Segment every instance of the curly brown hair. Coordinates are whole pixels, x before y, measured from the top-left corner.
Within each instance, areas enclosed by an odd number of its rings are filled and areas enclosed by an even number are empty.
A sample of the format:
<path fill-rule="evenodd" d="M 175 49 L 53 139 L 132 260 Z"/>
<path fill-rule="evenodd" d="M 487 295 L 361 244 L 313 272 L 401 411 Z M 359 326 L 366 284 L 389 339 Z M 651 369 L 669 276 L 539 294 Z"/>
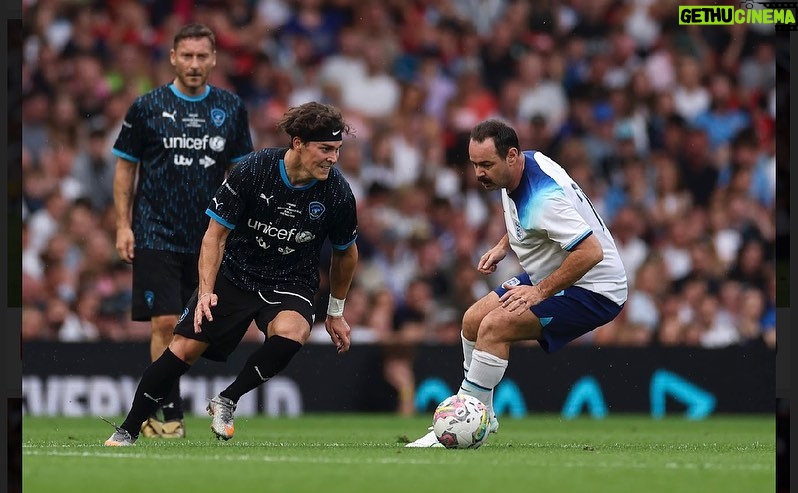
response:
<path fill-rule="evenodd" d="M 353 134 L 353 128 L 345 121 L 339 109 L 334 106 L 313 101 L 291 108 L 290 107 L 276 126 L 286 132 L 291 138 L 298 137 L 304 142 L 311 141 L 313 136 L 320 135 L 327 129 L 341 130 L 343 134 L 349 135 Z"/>

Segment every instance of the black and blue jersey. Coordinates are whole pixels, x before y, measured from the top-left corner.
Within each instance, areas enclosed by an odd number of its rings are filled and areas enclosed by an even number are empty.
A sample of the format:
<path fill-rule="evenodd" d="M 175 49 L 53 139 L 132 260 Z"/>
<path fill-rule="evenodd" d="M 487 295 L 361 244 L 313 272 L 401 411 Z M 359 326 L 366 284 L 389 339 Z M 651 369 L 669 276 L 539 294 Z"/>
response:
<path fill-rule="evenodd" d="M 178 253 L 197 253 L 209 221 L 204 211 L 222 181 L 229 166 L 240 161 L 253 150 L 247 113 L 241 99 L 231 92 L 207 85 L 205 93 L 195 97 L 185 96 L 171 82 L 137 98 L 128 111 L 112 151 L 116 156 L 139 164 L 137 185 L 134 199 L 132 225 L 137 248 L 172 251 Z"/>
<path fill-rule="evenodd" d="M 315 180 L 304 186 L 296 187 L 289 182 L 285 168 L 284 157 L 288 148 L 276 149 L 262 149 L 250 155 L 235 167 L 213 198 L 207 210 L 209 216 L 224 226 L 232 230 L 227 239 L 220 273 L 240 288 L 251 291 L 270 290 L 300 286 L 316 291 L 319 286 L 318 266 L 323 242 L 328 238 L 333 248 L 341 250 L 348 248 L 357 239 L 357 219 L 355 198 L 346 180 L 336 168 L 332 168 L 326 181 Z"/>

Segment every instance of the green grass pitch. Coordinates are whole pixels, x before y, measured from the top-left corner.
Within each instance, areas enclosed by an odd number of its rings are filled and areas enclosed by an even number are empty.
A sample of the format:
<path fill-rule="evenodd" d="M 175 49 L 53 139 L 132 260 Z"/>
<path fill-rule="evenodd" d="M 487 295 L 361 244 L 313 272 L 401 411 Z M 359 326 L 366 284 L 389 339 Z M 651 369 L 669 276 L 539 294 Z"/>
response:
<path fill-rule="evenodd" d="M 425 432 L 430 417 L 402 418 L 390 415 L 360 414 L 322 414 L 291 418 L 241 418 L 236 421 L 236 436 L 228 442 L 215 440 L 209 429 L 210 417 L 192 417 L 187 420 L 188 438 L 181 440 L 159 440 L 140 438 L 135 447 L 109 448 L 100 445 L 114 430 L 98 418 L 56 418 L 26 417 L 23 422 L 23 491 L 27 493 L 148 492 L 191 493 L 214 492 L 286 492 L 347 493 L 370 492 L 486 492 L 493 493 L 582 492 L 600 493 L 743 492 L 775 492 L 775 422 L 773 416 L 715 416 L 698 422 L 675 416 L 656 421 L 648 416 L 614 415 L 600 421 L 585 417 L 568 421 L 553 415 L 532 415 L 523 419 L 502 418 L 499 433 L 491 436 L 486 444 L 477 450 L 406 449 L 403 444 Z"/>

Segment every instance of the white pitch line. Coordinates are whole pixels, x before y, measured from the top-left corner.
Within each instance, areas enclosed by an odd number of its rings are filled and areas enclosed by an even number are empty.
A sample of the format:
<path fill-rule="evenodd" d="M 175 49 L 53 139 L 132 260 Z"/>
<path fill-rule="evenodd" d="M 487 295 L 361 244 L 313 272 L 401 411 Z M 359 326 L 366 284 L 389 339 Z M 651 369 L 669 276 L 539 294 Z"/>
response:
<path fill-rule="evenodd" d="M 200 456 L 181 454 L 164 454 L 105 452 L 75 452 L 32 450 L 24 450 L 22 456 L 71 457 L 111 458 L 115 459 L 122 458 L 160 460 L 174 459 L 183 460 L 191 459 L 205 461 L 256 462 L 301 463 L 336 464 L 362 464 L 366 463 L 379 464 L 434 464 L 436 461 L 413 459 L 397 459 L 391 458 L 369 459 L 356 459 L 317 457 L 307 457 L 303 458 L 287 456 L 268 456 L 236 455 L 222 455 Z"/>
<path fill-rule="evenodd" d="M 412 458 L 408 457 L 398 458 L 366 458 L 354 459 L 346 458 L 251 455 L 221 455 L 201 456 L 181 454 L 169 454 L 134 452 L 130 453 L 90 451 L 76 452 L 52 450 L 23 450 L 23 456 L 56 457 L 85 457 L 119 459 L 167 460 L 172 459 L 184 460 L 244 462 L 293 463 L 318 464 L 341 464 L 345 465 L 360 464 L 400 464 L 423 465 L 442 464 L 457 465 L 450 462 L 452 455 L 448 456 L 445 464 L 438 460 Z M 683 463 L 669 462 L 661 464 L 638 464 L 622 461 L 613 462 L 584 460 L 544 463 L 536 462 L 536 466 L 556 468 L 583 469 L 588 468 L 601 469 L 686 470 L 707 470 L 737 472 L 775 472 L 775 464 L 767 463 L 725 464 L 708 462 L 698 463 Z M 500 460 L 487 460 L 483 464 L 505 464 L 517 462 L 504 457 Z M 528 457 L 519 457 L 518 464 L 528 463 Z M 453 452 L 438 451 L 447 455 Z M 414 451 L 407 450 L 408 455 Z"/>

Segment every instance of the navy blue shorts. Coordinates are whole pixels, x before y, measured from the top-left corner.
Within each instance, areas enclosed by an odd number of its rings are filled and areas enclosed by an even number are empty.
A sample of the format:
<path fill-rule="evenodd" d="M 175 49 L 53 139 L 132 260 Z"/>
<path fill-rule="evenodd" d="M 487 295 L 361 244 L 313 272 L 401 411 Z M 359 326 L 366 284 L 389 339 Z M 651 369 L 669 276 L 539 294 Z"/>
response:
<path fill-rule="evenodd" d="M 207 359 L 215 361 L 226 361 L 228 357 L 237 347 L 253 321 L 265 335 L 269 324 L 281 311 L 295 311 L 304 317 L 310 327 L 313 327 L 315 310 L 313 305 L 314 293 L 303 287 L 287 287 L 282 289 L 254 292 L 243 290 L 234 284 L 223 274 L 218 273 L 213 291 L 218 297 L 218 303 L 211 310 L 214 317 L 212 322 L 204 318 L 201 333 L 194 333 L 194 313 L 198 302 L 196 289 L 173 332 L 188 338 L 205 342 L 210 345 L 202 356 Z"/>
<path fill-rule="evenodd" d="M 529 309 L 539 318 L 543 328 L 541 338 L 537 340 L 545 352 L 550 353 L 556 351 L 584 334 L 613 320 L 623 308 L 623 304 L 619 305 L 605 296 L 577 286 L 571 286 L 534 306 Z M 493 291 L 500 297 L 508 291 L 502 285 L 533 285 L 527 273 L 522 273 L 508 280 Z"/>
<path fill-rule="evenodd" d="M 199 284 L 198 275 L 198 254 L 188 254 L 135 248 L 132 270 L 133 279 L 132 286 L 131 319 L 135 321 L 150 321 L 152 317 L 167 315 L 179 315 Z"/>

